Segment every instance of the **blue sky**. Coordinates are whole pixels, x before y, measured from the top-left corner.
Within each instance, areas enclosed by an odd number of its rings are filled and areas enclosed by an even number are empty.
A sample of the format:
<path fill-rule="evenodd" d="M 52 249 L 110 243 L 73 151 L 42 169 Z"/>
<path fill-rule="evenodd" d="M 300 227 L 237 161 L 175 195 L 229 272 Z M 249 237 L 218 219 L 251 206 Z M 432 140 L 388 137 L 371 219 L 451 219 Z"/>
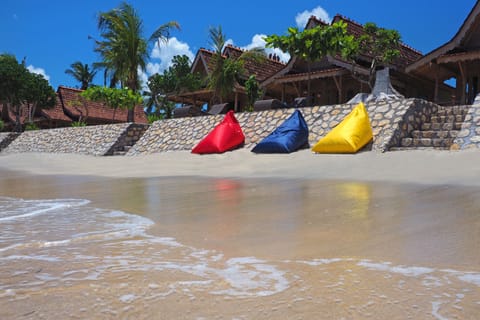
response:
<path fill-rule="evenodd" d="M 173 36 L 167 45 L 160 48 L 152 46 L 150 50 L 151 56 L 146 73 L 141 74 L 144 80 L 154 72 L 161 72 L 169 63 L 172 57 L 177 54 L 187 54 L 192 60 L 199 48 L 209 48 L 208 29 L 220 25 L 230 42 L 237 46 L 246 48 L 261 45 L 262 35 L 285 34 L 288 27 L 298 25 L 302 27 L 309 16 L 313 14 L 325 20 L 333 18 L 338 13 L 360 23 L 374 22 L 382 27 L 399 30 L 403 42 L 423 53 L 427 53 L 448 41 L 454 36 L 476 2 L 475 0 L 438 1 L 416 0 L 391 1 L 379 0 L 360 1 L 356 0 L 278 1 L 263 0 L 257 1 L 128 1 L 136 8 L 144 23 L 144 36 L 148 38 L 158 26 L 172 20 L 178 21 L 181 26 L 181 31 L 174 31 Z M 74 62 L 79 60 L 87 64 L 100 60 L 93 50 L 93 41 L 88 39 L 89 35 L 98 38 L 97 19 L 98 13 L 117 7 L 122 1 L 105 0 L 101 1 L 87 0 L 82 1 L 58 0 L 41 1 L 21 0 L 3 0 L 0 15 L 0 53 L 14 54 L 19 61 L 26 57 L 27 66 L 33 71 L 44 74 L 55 89 L 60 85 L 77 87 L 78 83 L 63 72 Z M 99 73 L 93 82 L 103 84 L 103 78 Z"/>

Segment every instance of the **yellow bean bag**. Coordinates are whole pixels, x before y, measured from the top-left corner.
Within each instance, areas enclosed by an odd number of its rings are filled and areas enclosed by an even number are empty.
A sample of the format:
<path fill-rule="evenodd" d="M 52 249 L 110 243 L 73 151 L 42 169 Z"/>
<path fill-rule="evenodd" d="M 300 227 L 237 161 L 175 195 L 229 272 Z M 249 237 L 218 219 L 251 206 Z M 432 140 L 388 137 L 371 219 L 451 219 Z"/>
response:
<path fill-rule="evenodd" d="M 355 153 L 372 140 L 373 134 L 368 114 L 366 109 L 363 103 L 359 103 L 343 120 L 324 137 L 322 138 L 313 146 L 312 151 L 318 153 Z"/>

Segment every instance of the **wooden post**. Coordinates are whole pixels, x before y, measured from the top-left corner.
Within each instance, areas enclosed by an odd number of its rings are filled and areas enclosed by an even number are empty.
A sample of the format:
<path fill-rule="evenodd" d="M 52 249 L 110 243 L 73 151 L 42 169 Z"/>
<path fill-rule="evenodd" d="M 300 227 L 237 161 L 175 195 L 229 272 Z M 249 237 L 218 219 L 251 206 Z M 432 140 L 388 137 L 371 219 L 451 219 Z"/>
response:
<path fill-rule="evenodd" d="M 343 102 L 343 98 L 342 81 L 342 76 L 336 77 L 337 76 L 333 76 L 334 81 L 337 88 L 338 93 L 338 97 L 339 101 L 337 101 L 337 103 L 341 103 Z"/>
<path fill-rule="evenodd" d="M 282 92 L 281 94 L 282 102 L 287 102 L 285 101 L 286 99 L 285 94 L 286 96 L 286 91 L 285 87 L 286 85 L 284 82 L 282 85 Z"/>
<path fill-rule="evenodd" d="M 460 104 L 462 105 L 466 103 L 466 77 L 465 70 L 464 70 L 462 62 L 458 62 L 459 67 L 461 74 L 461 85 L 460 89 L 462 90 L 461 93 L 461 99 Z M 458 85 L 457 83 L 457 87 L 458 89 Z"/>
<path fill-rule="evenodd" d="M 235 112 L 238 112 L 238 92 L 235 92 L 235 97 L 234 108 Z"/>

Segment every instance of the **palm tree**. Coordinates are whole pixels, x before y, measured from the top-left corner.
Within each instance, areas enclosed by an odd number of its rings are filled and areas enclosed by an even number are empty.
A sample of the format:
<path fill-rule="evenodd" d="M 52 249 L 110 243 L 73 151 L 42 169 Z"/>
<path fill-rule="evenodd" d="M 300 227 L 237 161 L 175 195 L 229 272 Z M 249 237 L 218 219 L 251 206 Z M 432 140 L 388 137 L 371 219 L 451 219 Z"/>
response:
<path fill-rule="evenodd" d="M 104 40 L 100 41 L 96 41 L 96 46 L 95 51 L 99 53 L 103 59 L 103 67 L 120 83 L 121 87 L 127 87 L 135 92 L 139 92 L 140 84 L 138 70 L 145 71 L 146 63 L 149 58 L 148 49 L 148 42 L 154 40 L 167 42 L 170 35 L 170 30 L 173 28 L 179 29 L 179 24 L 174 21 L 169 22 L 159 27 L 151 36 L 148 41 L 143 38 L 143 24 L 141 19 L 136 11 L 130 4 L 123 2 L 120 7 L 107 12 L 100 13 L 98 20 L 98 27 Z M 134 122 L 133 109 L 128 112 L 128 122 Z"/>
<path fill-rule="evenodd" d="M 97 72 L 94 66 L 91 70 L 88 64 L 84 64 L 80 61 L 76 61 L 70 65 L 70 68 L 65 70 L 65 73 L 70 75 L 76 79 L 77 81 L 81 83 L 81 89 L 84 90 L 88 88 L 92 83 L 95 76 Z"/>
<path fill-rule="evenodd" d="M 218 27 L 214 27 L 209 29 L 210 37 L 210 43 L 214 50 L 213 58 L 213 68 L 208 80 L 208 87 L 214 91 L 212 99 L 214 103 L 222 103 L 233 91 L 236 83 L 238 83 L 242 76 L 245 76 L 245 72 L 244 65 L 247 60 L 260 60 L 266 58 L 263 49 L 257 48 L 245 51 L 237 58 L 224 57 L 222 54 L 226 39 L 225 35 L 223 34 L 221 26 Z"/>

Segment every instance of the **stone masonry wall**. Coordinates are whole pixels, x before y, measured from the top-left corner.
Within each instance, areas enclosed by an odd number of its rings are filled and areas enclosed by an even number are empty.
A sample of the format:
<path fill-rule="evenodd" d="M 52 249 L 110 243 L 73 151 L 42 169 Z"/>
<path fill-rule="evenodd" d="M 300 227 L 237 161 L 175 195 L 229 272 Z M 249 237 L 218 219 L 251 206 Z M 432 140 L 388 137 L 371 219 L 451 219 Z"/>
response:
<path fill-rule="evenodd" d="M 24 132 L 9 144 L 1 153 L 30 152 L 71 153 L 94 155 L 109 155 L 125 146 L 134 144 L 126 155 L 148 154 L 178 150 L 190 150 L 218 124 L 222 121 L 225 115 L 216 115 L 190 118 L 182 118 L 157 121 L 150 126 L 126 123 L 97 126 L 30 131 Z M 418 99 L 407 99 L 368 103 L 366 106 L 373 130 L 374 140 L 366 149 L 382 152 L 388 151 L 390 147 L 399 146 L 401 139 L 408 136 L 412 130 L 418 130 L 422 123 L 429 121 L 432 114 L 436 113 L 439 107 L 433 103 Z M 279 109 L 256 112 L 235 114 L 246 137 L 244 148 L 251 148 L 268 135 L 293 113 L 295 109 Z M 356 106 L 351 104 L 343 105 L 318 106 L 300 109 L 309 127 L 309 144 L 313 145 L 339 123 Z M 480 104 L 471 107 L 456 142 L 459 149 L 480 148 Z M 9 133 L 0 133 L 0 142 L 5 141 Z"/>
<path fill-rule="evenodd" d="M 124 123 L 120 124 L 113 124 L 97 126 L 78 127 L 60 128 L 56 129 L 28 131 L 24 132 L 7 147 L 3 152 L 8 153 L 31 152 L 66 153 L 73 153 L 100 156 L 106 154 L 129 127 L 131 123 Z"/>
<path fill-rule="evenodd" d="M 19 133 L 6 132 L 4 133 L 0 133 L 0 151 L 1 151 L 7 147 L 10 143 L 20 135 Z"/>
<path fill-rule="evenodd" d="M 460 150 L 467 149 L 475 149 L 480 148 L 480 103 L 477 102 L 469 108 L 464 121 L 461 129 L 457 137 L 454 142 Z"/>
<path fill-rule="evenodd" d="M 384 152 L 390 147 L 398 144 L 401 138 L 407 136 L 410 131 L 419 127 L 422 119 L 428 117 L 437 108 L 435 104 L 416 99 L 371 103 L 366 105 L 373 129 L 374 139 L 371 149 Z M 174 150 L 190 150 L 218 124 L 223 119 L 223 115 L 184 118 L 158 121 L 152 124 L 150 128 L 126 155 L 131 155 L 155 153 Z M 256 112 L 235 114 L 246 137 L 245 148 L 251 148 L 269 134 L 293 113 L 295 109 L 278 109 Z M 318 106 L 300 109 L 309 127 L 309 144 L 314 144 L 340 122 L 353 109 L 354 105 L 344 105 Z"/>

